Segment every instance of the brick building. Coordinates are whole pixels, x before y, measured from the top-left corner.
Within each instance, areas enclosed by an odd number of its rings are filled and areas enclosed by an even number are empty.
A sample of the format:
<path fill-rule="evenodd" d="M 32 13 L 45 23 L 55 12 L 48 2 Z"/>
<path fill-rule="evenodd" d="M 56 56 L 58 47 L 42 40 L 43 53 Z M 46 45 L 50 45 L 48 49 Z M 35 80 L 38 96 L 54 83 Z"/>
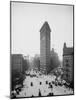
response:
<path fill-rule="evenodd" d="M 23 58 L 22 54 L 11 54 L 11 91 L 14 90 L 15 86 L 23 83 L 23 77 L 24 79 L 23 74 L 24 69 L 23 66 Z"/>
<path fill-rule="evenodd" d="M 74 81 L 74 78 L 73 80 L 74 76 L 74 49 L 72 47 L 68 47 L 67 48 L 66 43 L 64 43 L 63 54 L 63 65 L 64 73 L 63 77 L 66 81 L 70 83 Z"/>
<path fill-rule="evenodd" d="M 51 30 L 49 26 L 48 22 L 45 22 L 41 28 L 40 31 L 40 71 L 45 74 L 47 74 L 49 65 L 50 65 L 50 34 Z"/>
<path fill-rule="evenodd" d="M 11 61 L 11 69 L 14 73 L 15 70 L 15 72 L 19 72 L 19 73 L 23 71 L 23 56 L 20 54 L 12 54 L 11 58 L 12 56 Z"/>

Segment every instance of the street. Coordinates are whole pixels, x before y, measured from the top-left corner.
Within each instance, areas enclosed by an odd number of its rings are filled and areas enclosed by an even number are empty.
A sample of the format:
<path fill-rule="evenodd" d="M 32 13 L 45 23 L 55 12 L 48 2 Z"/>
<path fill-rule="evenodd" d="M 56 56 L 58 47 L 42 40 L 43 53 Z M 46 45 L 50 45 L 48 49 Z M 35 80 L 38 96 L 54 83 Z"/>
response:
<path fill-rule="evenodd" d="M 52 75 L 48 75 L 34 76 L 28 75 L 30 76 L 26 76 L 24 81 L 23 82 L 23 87 L 20 92 L 15 96 L 18 97 L 32 97 L 37 96 L 35 97 L 40 96 L 49 96 L 58 95 L 62 95 L 73 94 L 73 90 L 71 88 L 67 87 L 63 84 L 64 85 L 60 85 L 55 81 L 56 77 L 57 76 Z"/>

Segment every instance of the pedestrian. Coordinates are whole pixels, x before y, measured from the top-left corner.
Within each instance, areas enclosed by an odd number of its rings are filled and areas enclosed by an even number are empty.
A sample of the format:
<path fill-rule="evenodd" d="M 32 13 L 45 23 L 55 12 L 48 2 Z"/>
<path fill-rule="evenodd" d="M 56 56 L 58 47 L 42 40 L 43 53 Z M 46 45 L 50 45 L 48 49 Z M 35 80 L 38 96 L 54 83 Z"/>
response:
<path fill-rule="evenodd" d="M 16 93 L 19 94 L 19 89 L 18 90 L 17 88 Z"/>
<path fill-rule="evenodd" d="M 30 97 L 35 97 L 33 95 Z"/>
<path fill-rule="evenodd" d="M 55 93 L 51 93 L 51 96 L 55 95 L 53 94 Z"/>
<path fill-rule="evenodd" d="M 39 97 L 41 97 L 41 92 L 39 88 Z"/>
<path fill-rule="evenodd" d="M 40 86 L 42 83 L 43 82 L 40 82 Z"/>
<path fill-rule="evenodd" d="M 52 92 L 53 90 L 53 86 L 50 82 L 49 85 L 49 89 L 50 87 Z"/>
<path fill-rule="evenodd" d="M 33 86 L 33 83 L 31 81 L 31 86 Z"/>
<path fill-rule="evenodd" d="M 46 81 L 46 84 L 48 84 L 48 81 Z"/>

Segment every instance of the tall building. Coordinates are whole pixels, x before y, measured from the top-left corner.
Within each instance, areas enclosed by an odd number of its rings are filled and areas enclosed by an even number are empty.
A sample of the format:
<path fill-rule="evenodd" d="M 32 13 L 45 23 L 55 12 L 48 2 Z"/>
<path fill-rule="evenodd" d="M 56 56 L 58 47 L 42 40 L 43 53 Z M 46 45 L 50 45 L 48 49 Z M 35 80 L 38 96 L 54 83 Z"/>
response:
<path fill-rule="evenodd" d="M 64 73 L 63 77 L 66 81 L 70 83 L 74 81 L 73 79 L 74 77 L 74 49 L 72 47 L 68 47 L 67 48 L 66 43 L 64 43 L 63 54 L 63 65 Z"/>
<path fill-rule="evenodd" d="M 43 74 L 47 74 L 48 72 L 48 68 L 50 64 L 50 34 L 51 30 L 49 25 L 48 22 L 45 22 L 41 28 L 40 31 L 40 70 Z"/>

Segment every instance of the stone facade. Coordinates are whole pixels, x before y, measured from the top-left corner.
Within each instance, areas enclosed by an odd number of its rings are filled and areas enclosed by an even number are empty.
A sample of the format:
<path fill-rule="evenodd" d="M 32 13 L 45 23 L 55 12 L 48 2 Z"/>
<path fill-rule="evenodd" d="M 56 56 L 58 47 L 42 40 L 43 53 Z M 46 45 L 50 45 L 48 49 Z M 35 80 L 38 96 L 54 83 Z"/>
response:
<path fill-rule="evenodd" d="M 73 82 L 74 74 L 74 52 L 73 48 L 66 47 L 66 43 L 64 43 L 63 54 L 63 65 L 64 73 L 63 77 L 66 81 L 70 83 L 71 82 Z"/>
<path fill-rule="evenodd" d="M 46 22 L 45 22 L 40 30 L 40 70 L 42 73 L 47 74 L 49 65 L 50 65 L 50 34 L 51 30 L 48 23 Z"/>

